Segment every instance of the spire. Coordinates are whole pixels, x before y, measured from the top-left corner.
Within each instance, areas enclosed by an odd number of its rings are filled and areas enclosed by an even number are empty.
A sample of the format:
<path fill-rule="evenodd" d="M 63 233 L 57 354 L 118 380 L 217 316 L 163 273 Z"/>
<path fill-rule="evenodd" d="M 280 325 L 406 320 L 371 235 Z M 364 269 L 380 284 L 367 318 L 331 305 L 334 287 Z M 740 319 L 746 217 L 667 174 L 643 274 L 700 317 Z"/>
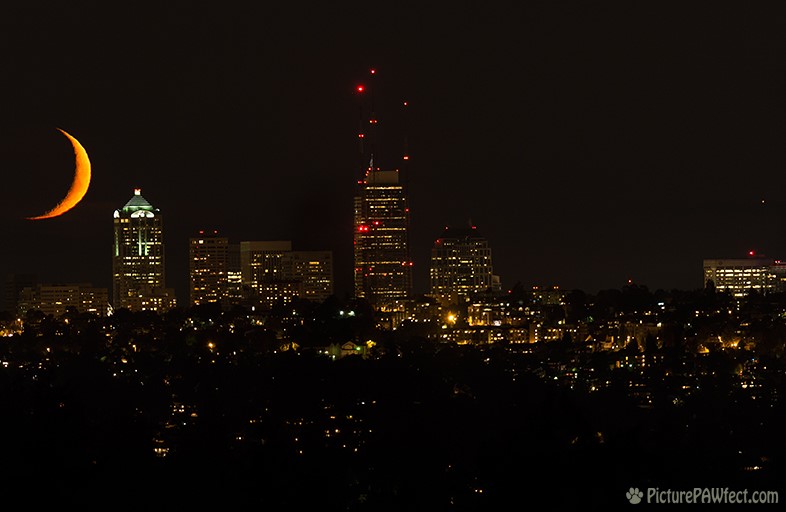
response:
<path fill-rule="evenodd" d="M 403 120 L 404 126 L 404 134 L 403 151 L 403 155 L 402 159 L 405 161 L 409 160 L 408 134 L 407 114 L 408 110 L 408 101 L 403 101 L 404 121 Z"/>
<path fill-rule="evenodd" d="M 374 90 L 373 83 L 376 70 L 372 68 L 370 69 L 369 88 L 370 112 L 368 121 L 370 137 L 370 149 L 372 162 L 377 148 L 377 142 L 378 134 L 377 125 L 378 121 L 376 117 L 374 105 Z M 372 163 L 371 167 L 374 171 L 375 169 Z"/>
<path fill-rule="evenodd" d="M 377 141 L 376 126 L 378 122 L 374 109 L 373 89 L 372 84 L 376 71 L 372 67 L 367 84 L 360 84 L 356 86 L 356 91 L 360 98 L 359 113 L 359 123 L 357 135 L 361 169 L 362 169 L 368 158 L 370 162 L 368 168 L 375 171 L 374 160 L 376 149 L 375 145 Z M 368 115 L 364 109 L 364 105 L 368 105 Z"/>

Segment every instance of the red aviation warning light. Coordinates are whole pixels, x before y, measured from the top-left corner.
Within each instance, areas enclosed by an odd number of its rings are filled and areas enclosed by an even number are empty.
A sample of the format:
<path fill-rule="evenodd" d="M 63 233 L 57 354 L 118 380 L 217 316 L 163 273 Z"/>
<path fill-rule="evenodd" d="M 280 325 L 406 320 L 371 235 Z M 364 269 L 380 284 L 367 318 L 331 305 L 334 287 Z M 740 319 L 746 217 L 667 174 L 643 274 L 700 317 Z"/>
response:
<path fill-rule="evenodd" d="M 374 75 L 376 72 L 376 70 L 372 68 L 371 70 L 370 68 L 370 74 Z"/>
<path fill-rule="evenodd" d="M 356 91 L 359 93 L 363 93 L 365 91 L 365 87 L 363 85 L 359 85 L 356 87 Z"/>

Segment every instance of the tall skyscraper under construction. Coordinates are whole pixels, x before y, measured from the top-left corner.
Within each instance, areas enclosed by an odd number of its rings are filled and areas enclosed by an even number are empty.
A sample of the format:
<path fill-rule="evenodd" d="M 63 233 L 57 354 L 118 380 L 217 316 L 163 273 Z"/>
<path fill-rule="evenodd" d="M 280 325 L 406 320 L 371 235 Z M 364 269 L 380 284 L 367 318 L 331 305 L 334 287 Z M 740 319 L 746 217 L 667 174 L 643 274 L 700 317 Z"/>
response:
<path fill-rule="evenodd" d="M 407 192 L 400 169 L 383 170 L 374 163 L 379 160 L 375 152 L 377 120 L 371 98 L 368 113 L 361 107 L 360 125 L 358 134 L 362 175 L 358 181 L 354 202 L 354 288 L 356 297 L 365 298 L 376 308 L 385 309 L 410 296 L 412 287 L 412 262 L 410 257 L 408 236 L 409 226 L 409 208 L 407 202 Z M 357 91 L 362 98 L 371 93 L 370 87 L 358 86 Z M 408 160 L 405 143 L 403 161 Z M 372 79 L 376 73 L 371 70 Z"/>

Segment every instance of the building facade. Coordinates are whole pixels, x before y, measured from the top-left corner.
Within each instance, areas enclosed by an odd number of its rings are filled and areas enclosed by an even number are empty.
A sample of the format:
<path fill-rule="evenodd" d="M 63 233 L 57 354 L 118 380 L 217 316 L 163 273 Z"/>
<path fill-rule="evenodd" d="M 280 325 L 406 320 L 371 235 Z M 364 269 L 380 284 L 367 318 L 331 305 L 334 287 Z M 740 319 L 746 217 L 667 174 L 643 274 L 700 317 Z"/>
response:
<path fill-rule="evenodd" d="M 442 302 L 459 302 L 479 293 L 495 290 L 498 285 L 494 280 L 491 249 L 486 238 L 480 235 L 475 226 L 460 229 L 447 227 L 442 234 L 435 242 L 431 252 L 430 281 L 430 294 Z"/>
<path fill-rule="evenodd" d="M 165 287 L 165 276 L 163 230 L 163 218 L 160 211 L 152 206 L 141 194 L 141 189 L 135 189 L 132 198 L 121 208 L 114 211 L 114 239 L 112 264 L 113 274 L 113 300 L 112 305 L 114 309 L 125 308 L 135 311 L 149 310 L 163 312 L 175 306 L 175 298 L 174 291 Z"/>
<path fill-rule="evenodd" d="M 226 301 L 229 290 L 229 238 L 218 236 L 217 231 L 210 232 L 200 231 L 198 236 L 189 239 L 189 305 L 193 306 L 210 303 L 222 303 Z"/>
<path fill-rule="evenodd" d="M 322 302 L 334 293 L 333 284 L 333 262 L 332 251 L 294 251 L 285 254 L 283 262 L 284 266 L 284 277 L 300 282 L 299 297 L 318 302 Z"/>
<path fill-rule="evenodd" d="M 244 298 L 259 305 L 263 309 L 270 309 L 279 302 L 289 303 L 297 294 L 296 284 L 284 276 L 284 254 L 290 252 L 292 246 L 290 241 L 240 241 L 240 250 L 241 272 Z"/>
<path fill-rule="evenodd" d="M 36 274 L 26 273 L 19 274 L 13 273 L 6 276 L 5 287 L 3 293 L 3 310 L 11 314 L 16 315 L 19 308 L 20 293 L 26 288 L 35 288 L 38 283 L 38 278 Z"/>
<path fill-rule="evenodd" d="M 333 293 L 333 260 L 331 251 L 293 251 L 291 241 L 242 241 L 240 245 L 240 263 L 243 294 L 246 299 L 257 304 L 263 309 L 269 309 L 278 304 L 286 304 L 297 298 L 306 299 L 321 302 Z"/>
<path fill-rule="evenodd" d="M 71 308 L 81 313 L 90 313 L 100 316 L 106 316 L 109 306 L 107 288 L 94 287 L 90 284 L 82 283 L 78 284 L 40 284 L 22 289 L 19 295 L 17 314 L 22 315 L 31 310 L 39 310 L 45 314 L 58 317 L 64 314 Z"/>
<path fill-rule="evenodd" d="M 779 287 L 779 281 L 777 277 L 778 271 L 777 267 L 783 267 L 773 259 L 762 257 L 747 257 L 749 258 L 726 259 L 703 259 L 703 272 L 705 287 L 712 286 L 718 291 L 728 291 L 733 296 L 739 298 L 743 297 L 752 291 L 762 293 L 777 291 Z"/>
<path fill-rule="evenodd" d="M 381 309 L 389 308 L 394 304 L 410 297 L 412 288 L 412 262 L 410 258 L 408 241 L 409 219 L 409 209 L 407 205 L 407 195 L 397 170 L 385 171 L 369 167 L 363 180 L 359 182 L 354 204 L 354 288 L 356 297 L 364 298 L 376 308 Z"/>
<path fill-rule="evenodd" d="M 229 243 L 228 248 L 227 286 L 227 290 L 226 294 L 227 300 L 227 307 L 240 304 L 243 298 L 243 289 L 241 265 L 240 250 L 240 243 Z"/>

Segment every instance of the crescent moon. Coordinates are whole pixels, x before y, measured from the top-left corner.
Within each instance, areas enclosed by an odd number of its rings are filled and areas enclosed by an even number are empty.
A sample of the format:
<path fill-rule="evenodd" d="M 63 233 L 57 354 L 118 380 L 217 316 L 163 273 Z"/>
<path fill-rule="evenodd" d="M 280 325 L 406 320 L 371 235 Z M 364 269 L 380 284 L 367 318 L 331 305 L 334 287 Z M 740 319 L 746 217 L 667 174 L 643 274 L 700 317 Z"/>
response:
<path fill-rule="evenodd" d="M 91 178 L 91 165 L 87 153 L 80 143 L 72 136 L 64 130 L 56 128 L 69 139 L 73 147 L 75 156 L 75 172 L 72 184 L 66 195 L 55 207 L 41 215 L 33 217 L 28 217 L 27 220 L 38 220 L 52 218 L 63 214 L 71 209 L 79 203 L 88 190 Z"/>

